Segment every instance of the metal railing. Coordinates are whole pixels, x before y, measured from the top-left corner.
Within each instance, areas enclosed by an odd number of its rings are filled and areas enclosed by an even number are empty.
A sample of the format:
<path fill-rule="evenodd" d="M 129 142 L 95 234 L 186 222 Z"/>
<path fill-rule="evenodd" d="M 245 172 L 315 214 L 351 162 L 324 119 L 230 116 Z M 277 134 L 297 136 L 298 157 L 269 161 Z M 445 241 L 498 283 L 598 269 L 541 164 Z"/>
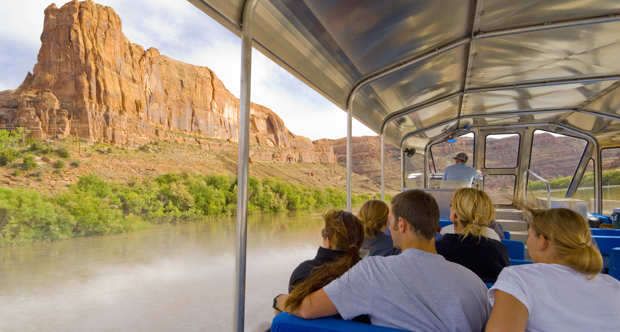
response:
<path fill-rule="evenodd" d="M 549 181 L 539 175 L 531 170 L 527 170 L 524 174 L 524 177 L 527 178 L 527 177 L 528 172 L 530 174 L 545 184 L 547 192 L 547 202 L 548 208 L 551 208 L 551 187 Z M 527 181 L 524 181 L 524 189 L 525 197 L 527 197 Z"/>

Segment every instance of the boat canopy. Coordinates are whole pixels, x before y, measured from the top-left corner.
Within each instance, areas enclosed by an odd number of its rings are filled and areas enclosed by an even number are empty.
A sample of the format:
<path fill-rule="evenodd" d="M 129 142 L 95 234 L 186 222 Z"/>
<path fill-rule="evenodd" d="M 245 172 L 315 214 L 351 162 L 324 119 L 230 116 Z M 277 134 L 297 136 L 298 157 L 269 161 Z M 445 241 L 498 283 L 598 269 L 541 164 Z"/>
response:
<path fill-rule="evenodd" d="M 298 0 L 250 0 L 255 3 L 252 21 L 252 38 L 256 48 L 344 110 L 350 109 L 355 118 L 400 148 L 412 147 L 423 153 L 426 145 L 440 136 L 478 127 L 522 125 L 570 130 L 591 137 L 602 148 L 620 145 L 620 60 L 620 2 L 616 0 L 482 0 L 474 1 L 452 0 L 394 0 L 388 1 L 358 0 L 322 1 Z M 242 21 L 246 0 L 188 0 L 238 35 L 242 34 Z"/>

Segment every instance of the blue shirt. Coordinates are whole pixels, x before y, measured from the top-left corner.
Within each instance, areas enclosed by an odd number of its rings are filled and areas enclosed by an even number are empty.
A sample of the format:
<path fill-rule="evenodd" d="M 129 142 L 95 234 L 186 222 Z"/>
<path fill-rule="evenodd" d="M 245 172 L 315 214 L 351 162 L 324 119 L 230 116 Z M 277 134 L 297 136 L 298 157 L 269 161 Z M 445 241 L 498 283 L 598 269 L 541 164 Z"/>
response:
<path fill-rule="evenodd" d="M 446 167 L 443 174 L 443 181 L 467 181 L 471 184 L 478 176 L 478 172 L 473 168 L 463 163 L 459 163 Z"/>
<path fill-rule="evenodd" d="M 359 262 L 339 278 L 324 287 L 325 292 L 343 318 L 348 319 L 364 314 L 368 314 L 373 324 L 414 331 L 446 331 L 465 332 L 482 330 L 490 314 L 490 307 L 487 295 L 487 288 L 473 272 L 462 266 L 445 260 L 442 256 L 415 249 L 407 249 L 399 255 L 385 257 L 377 256 L 367 257 Z"/>

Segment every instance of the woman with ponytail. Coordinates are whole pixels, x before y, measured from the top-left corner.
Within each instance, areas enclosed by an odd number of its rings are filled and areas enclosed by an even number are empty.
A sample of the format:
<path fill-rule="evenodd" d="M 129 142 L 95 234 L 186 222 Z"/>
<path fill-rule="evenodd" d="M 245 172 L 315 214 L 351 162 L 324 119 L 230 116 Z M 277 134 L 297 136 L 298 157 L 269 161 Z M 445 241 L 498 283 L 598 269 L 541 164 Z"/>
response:
<path fill-rule="evenodd" d="M 495 232 L 487 227 L 494 218 L 494 209 L 492 201 L 485 192 L 472 188 L 461 188 L 456 191 L 451 201 L 450 214 L 454 224 L 455 234 L 446 234 L 436 242 L 436 251 L 449 261 L 465 266 L 479 276 L 484 282 L 491 283 L 495 281 L 503 268 L 509 264 L 509 258 L 507 249 L 500 241 L 485 236 L 485 232 Z"/>
<path fill-rule="evenodd" d="M 400 253 L 399 249 L 393 247 L 393 242 L 391 236 L 386 234 L 389 209 L 388 205 L 384 202 L 380 200 L 369 200 L 363 204 L 358 214 L 358 217 L 363 227 L 364 233 L 364 242 L 362 246 L 362 251 L 367 251 L 368 256 L 387 256 Z"/>
<path fill-rule="evenodd" d="M 319 248 L 315 258 L 301 263 L 292 273 L 289 284 L 289 294 L 284 305 L 277 304 L 274 298 L 274 309 L 285 308 L 289 311 L 296 310 L 300 305 L 304 297 L 321 288 L 340 276 L 347 271 L 361 259 L 359 253 L 360 248 L 364 239 L 362 226 L 358 218 L 348 212 L 331 210 L 324 215 L 325 226 L 322 231 L 323 245 Z"/>
<path fill-rule="evenodd" d="M 588 224 L 582 216 L 569 209 L 560 208 L 544 210 L 537 210 L 525 207 L 531 214 L 528 232 L 527 247 L 534 264 L 514 266 L 506 268 L 502 271 L 497 281 L 489 291 L 489 296 L 493 309 L 485 331 L 620 331 L 620 282 L 607 275 L 599 274 L 603 266 L 602 258 L 593 241 Z"/>

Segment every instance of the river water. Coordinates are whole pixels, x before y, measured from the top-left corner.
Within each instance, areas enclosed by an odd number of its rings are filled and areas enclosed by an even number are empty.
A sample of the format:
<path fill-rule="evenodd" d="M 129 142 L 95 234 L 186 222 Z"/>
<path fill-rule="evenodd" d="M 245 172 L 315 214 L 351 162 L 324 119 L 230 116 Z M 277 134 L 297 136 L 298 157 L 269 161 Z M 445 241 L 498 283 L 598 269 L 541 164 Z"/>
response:
<path fill-rule="evenodd" d="M 217 331 L 232 330 L 235 256 L 234 218 L 221 218 L 185 224 L 156 226 L 140 232 L 110 236 L 82 238 L 9 248 L 0 248 L 0 331 Z M 315 213 L 304 215 L 257 215 L 249 217 L 246 294 L 246 331 L 264 331 L 273 316 L 271 306 L 274 295 L 286 292 L 290 273 L 302 260 L 313 258 L 320 242 L 321 216 Z"/>

